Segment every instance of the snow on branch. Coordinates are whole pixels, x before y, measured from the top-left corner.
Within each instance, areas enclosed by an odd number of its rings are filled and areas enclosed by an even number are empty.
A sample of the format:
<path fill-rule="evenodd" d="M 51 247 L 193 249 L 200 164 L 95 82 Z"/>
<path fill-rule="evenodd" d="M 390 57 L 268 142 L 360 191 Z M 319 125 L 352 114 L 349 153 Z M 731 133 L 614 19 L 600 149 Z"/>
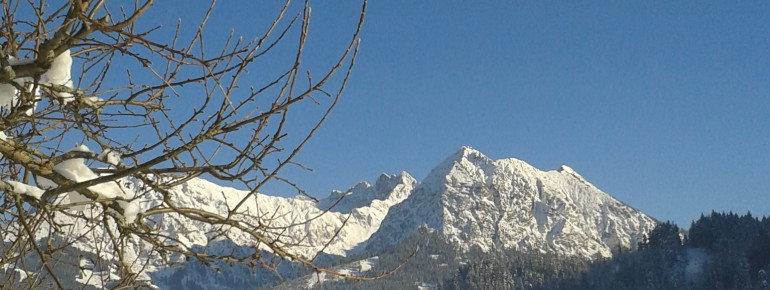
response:
<path fill-rule="evenodd" d="M 266 252 L 278 260 L 289 260 L 319 272 L 333 273 L 314 264 L 311 255 L 302 254 L 309 237 L 288 236 L 289 228 L 302 226 L 308 220 L 296 219 L 287 224 L 273 225 L 275 217 L 256 209 L 258 192 L 266 183 L 283 182 L 307 196 L 297 183 L 279 175 L 286 166 L 305 168 L 294 159 L 326 119 L 342 95 L 358 53 L 359 37 L 366 9 L 366 0 L 355 15 L 340 15 L 350 23 L 348 38 L 326 68 L 317 67 L 311 72 L 303 63 L 310 22 L 310 3 L 282 2 L 273 18 L 253 36 L 226 35 L 220 42 L 202 40 L 210 33 L 206 25 L 216 1 L 203 8 L 206 17 L 196 26 L 155 27 L 151 19 L 140 17 L 152 7 L 154 0 L 136 0 L 132 4 L 110 1 L 11 1 L 5 6 L 0 36 L 7 41 L 0 49 L 0 181 L 6 203 L 0 203 L 6 238 L 21 246 L 6 252 L 2 260 L 17 263 L 20 257 L 49 261 L 74 250 L 90 252 L 103 263 L 107 277 L 117 277 L 110 288 L 131 287 L 147 277 L 146 273 L 182 256 L 209 265 L 220 262 L 273 269 L 277 265 L 262 258 Z M 245 193 L 194 200 L 173 193 L 201 177 L 245 189 Z M 29 287 L 44 285 L 69 288 L 45 261 L 40 275 Z M 209 245 L 237 240 L 251 253 L 209 252 Z M 200 224 L 206 232 L 181 234 L 172 231 L 181 224 Z M 327 238 L 332 241 L 337 234 L 331 231 Z M 289 58 L 269 58 L 288 53 Z M 264 61 L 271 61 L 272 66 L 260 66 Z M 37 273 L 42 269 L 22 269 Z M 295 126 L 295 119 L 305 123 Z"/>

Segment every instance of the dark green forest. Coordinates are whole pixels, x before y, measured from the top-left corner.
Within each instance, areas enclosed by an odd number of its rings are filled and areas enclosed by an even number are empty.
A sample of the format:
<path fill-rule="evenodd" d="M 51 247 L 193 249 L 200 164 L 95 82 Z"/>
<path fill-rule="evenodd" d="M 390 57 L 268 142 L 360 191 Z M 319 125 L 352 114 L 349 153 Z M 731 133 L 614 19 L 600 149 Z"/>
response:
<path fill-rule="evenodd" d="M 637 251 L 617 255 L 612 259 L 591 264 L 587 271 L 572 279 L 551 282 L 541 288 L 548 289 L 768 289 L 768 271 L 770 271 L 770 219 L 766 217 L 759 219 L 747 214 L 742 216 L 732 213 L 721 213 L 713 212 L 707 216 L 702 216 L 691 224 L 689 230 L 683 231 L 673 224 L 668 222 L 659 224 L 639 246 Z"/>
<path fill-rule="evenodd" d="M 561 257 L 546 253 L 524 253 L 515 251 L 489 252 L 473 249 L 463 254 L 458 254 L 456 248 L 434 231 L 423 228 L 399 245 L 394 245 L 391 250 L 379 256 L 379 269 L 385 269 L 401 263 L 415 249 L 420 249 L 402 268 L 387 277 L 373 281 L 340 281 L 323 284 L 325 289 L 414 289 L 420 287 L 431 289 L 770 289 L 768 283 L 770 268 L 770 217 L 755 218 L 750 213 L 742 216 L 732 213 L 713 212 L 693 222 L 688 230 L 681 229 L 671 222 L 660 223 L 639 245 L 636 251 L 616 253 L 612 259 L 593 261 Z"/>

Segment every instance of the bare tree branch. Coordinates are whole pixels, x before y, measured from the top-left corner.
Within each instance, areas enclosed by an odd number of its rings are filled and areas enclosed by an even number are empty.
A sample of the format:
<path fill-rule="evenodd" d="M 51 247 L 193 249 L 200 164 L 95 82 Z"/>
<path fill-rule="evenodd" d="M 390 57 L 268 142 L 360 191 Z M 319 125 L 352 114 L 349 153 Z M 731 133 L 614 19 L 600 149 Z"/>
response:
<path fill-rule="evenodd" d="M 50 2 L 42 1 L 3 1 L 0 37 L 7 41 L 0 50 L 0 176 L 2 237 L 0 266 L 29 273 L 42 271 L 22 283 L 31 288 L 46 286 L 69 288 L 52 266 L 81 268 L 90 263 L 120 274 L 115 287 L 134 287 L 140 274 L 154 261 L 185 257 L 209 265 L 220 262 L 256 267 L 273 268 L 286 259 L 320 273 L 327 273 L 351 279 L 369 280 L 374 278 L 352 276 L 319 267 L 313 262 L 337 237 L 348 219 L 310 254 L 299 252 L 309 244 L 291 231 L 314 221 L 320 216 L 287 219 L 287 211 L 260 209 L 258 190 L 269 182 L 284 182 L 311 199 L 295 182 L 278 175 L 288 164 L 306 168 L 294 160 L 337 105 L 355 64 L 366 7 L 364 0 L 347 45 L 327 69 L 312 74 L 301 65 L 311 22 L 309 2 L 305 1 L 296 16 L 288 16 L 292 7 L 287 0 L 260 35 L 245 39 L 229 33 L 220 44 L 207 40 L 206 25 L 216 3 L 212 0 L 198 26 L 189 33 L 178 23 L 171 33 L 160 33 L 160 27 L 138 30 L 154 0 L 135 0 L 133 5 L 123 6 L 102 0 L 94 1 L 76 0 Z M 219 208 L 189 202 L 174 189 L 196 177 L 202 176 L 249 190 L 237 196 L 221 194 Z M 202 250 L 189 244 L 184 236 L 167 231 L 169 220 L 202 225 L 204 242 Z M 318 118 L 303 132 L 288 124 L 299 104 L 308 102 L 319 105 Z M 251 241 L 249 254 L 208 252 L 209 245 L 244 234 Z M 293 47 L 293 58 L 271 72 L 248 75 L 258 62 L 271 57 L 280 48 Z M 60 259 L 84 244 L 97 250 L 99 256 L 65 261 Z"/>

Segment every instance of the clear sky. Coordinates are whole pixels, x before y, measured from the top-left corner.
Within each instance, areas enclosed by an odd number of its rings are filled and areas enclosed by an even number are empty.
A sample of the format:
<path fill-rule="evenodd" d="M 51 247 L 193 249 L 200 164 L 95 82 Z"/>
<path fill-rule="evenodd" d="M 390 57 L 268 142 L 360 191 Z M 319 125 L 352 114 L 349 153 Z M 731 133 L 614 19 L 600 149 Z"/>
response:
<path fill-rule="evenodd" d="M 711 210 L 770 215 L 770 1 L 440 1 L 370 1 L 357 64 L 342 100 L 327 122 L 296 159 L 315 172 L 293 169 L 283 172 L 313 195 L 325 196 L 333 189 L 345 190 L 361 180 L 373 182 L 379 174 L 407 171 L 420 181 L 438 163 L 463 145 L 470 145 L 494 159 L 515 157 L 546 171 L 566 163 L 600 189 L 660 220 L 672 220 L 685 227 L 702 213 Z M 337 54 L 351 34 L 361 4 L 354 1 L 314 1 L 306 61 L 311 67 Z M 250 28 L 260 22 L 265 11 L 254 1 L 219 1 L 209 28 L 254 35 Z M 196 6 L 171 9 L 172 1 L 159 1 L 148 16 L 154 19 L 197 19 Z M 281 194 L 289 189 L 270 186 L 267 193 Z"/>

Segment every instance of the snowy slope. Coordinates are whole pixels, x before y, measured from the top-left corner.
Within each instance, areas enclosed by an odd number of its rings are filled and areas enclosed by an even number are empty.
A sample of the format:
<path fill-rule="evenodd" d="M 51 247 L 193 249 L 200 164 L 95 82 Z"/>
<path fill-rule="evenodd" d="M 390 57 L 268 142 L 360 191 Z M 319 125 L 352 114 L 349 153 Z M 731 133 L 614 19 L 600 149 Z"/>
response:
<path fill-rule="evenodd" d="M 370 237 L 379 227 L 380 222 L 386 215 L 391 206 L 400 202 L 408 195 L 416 181 L 405 172 L 398 175 L 382 175 L 374 186 L 363 183 L 348 191 L 348 195 L 341 199 L 335 208 L 329 211 L 325 211 L 339 199 L 334 193 L 328 198 L 316 203 L 300 196 L 288 198 L 260 194 L 254 202 L 248 203 L 248 210 L 256 215 L 272 217 L 273 226 L 289 226 L 286 236 L 294 238 L 296 242 L 306 246 L 294 249 L 294 253 L 304 257 L 311 257 L 328 243 L 324 253 L 344 256 L 347 251 Z M 227 213 L 227 204 L 231 207 L 244 196 L 246 192 L 216 185 L 201 179 L 194 179 L 170 191 L 177 196 L 176 200 L 183 206 L 203 206 L 203 209 L 223 214 Z M 191 225 L 187 220 L 183 221 L 169 221 L 164 223 L 166 231 L 172 233 L 181 228 L 195 227 L 199 235 L 208 226 L 204 224 Z M 203 245 L 204 237 L 191 233 L 185 235 L 192 245 Z M 245 245 L 251 242 L 247 235 L 243 235 L 241 240 L 239 236 L 234 236 L 233 242 L 238 245 Z M 329 242 L 336 231 L 341 228 L 338 237 Z M 334 211 L 338 207 L 346 211 Z M 342 226 L 350 214 L 350 219 Z"/>
<path fill-rule="evenodd" d="M 550 251 L 559 254 L 592 258 L 611 256 L 614 251 L 633 248 L 644 233 L 652 229 L 656 223 L 653 219 L 613 198 L 592 185 L 569 167 L 563 166 L 557 170 L 541 171 L 522 161 L 514 159 L 492 160 L 470 147 L 463 147 L 434 168 L 420 184 L 406 172 L 396 175 L 381 175 L 373 185 L 363 182 L 346 191 L 335 191 L 317 203 L 302 197 L 286 198 L 259 194 L 247 203 L 246 209 L 252 214 L 271 217 L 272 226 L 289 226 L 288 231 L 282 233 L 285 241 L 298 243 L 303 246 L 293 248 L 294 253 L 310 258 L 322 248 L 327 255 L 374 257 L 414 232 L 421 224 L 434 229 L 453 243 L 462 252 L 477 246 L 486 251 L 497 249 L 517 249 L 525 251 Z M 149 280 L 163 288 L 177 288 L 180 284 L 168 284 L 175 279 L 210 289 L 249 288 L 258 280 L 248 269 L 231 269 L 233 274 L 216 275 L 210 270 L 187 263 L 181 268 L 167 268 L 161 257 L 147 256 L 152 248 L 137 239 L 131 242 L 123 259 L 134 260 L 133 271 L 143 271 L 138 280 Z M 102 278 L 116 275 L 116 269 L 98 268 L 97 264 L 116 259 L 96 249 L 108 246 L 104 229 L 66 222 L 69 217 L 61 214 L 62 224 L 70 224 L 63 232 L 87 233 L 72 244 L 79 257 L 78 268 L 68 269 L 79 283 L 102 287 Z M 211 229 L 209 225 L 180 218 L 173 213 L 155 217 L 161 233 L 181 241 L 190 248 L 205 248 L 209 253 L 226 252 L 233 248 L 248 249 L 255 244 L 247 235 L 234 232 L 227 241 L 208 244 L 206 234 Z M 200 179 L 194 179 L 169 190 L 179 206 L 196 208 L 225 215 L 247 192 L 225 187 Z M 149 208 L 161 199 L 151 194 L 142 201 L 141 208 Z M 126 180 L 121 184 L 128 191 L 142 187 L 140 181 Z M 212 275 L 199 275 L 199 271 L 207 271 Z M 178 256 L 173 262 L 185 263 Z M 331 239 L 338 230 L 338 237 Z"/>
<path fill-rule="evenodd" d="M 269 217 L 272 227 L 287 227 L 286 231 L 280 230 L 282 242 L 299 245 L 288 250 L 304 258 L 310 258 L 323 249 L 324 254 L 344 256 L 346 252 L 367 239 L 376 231 L 391 206 L 404 200 L 416 182 L 412 177 L 405 173 L 397 175 L 382 175 L 373 186 L 363 183 L 346 192 L 346 196 L 340 200 L 340 193 L 335 193 L 318 204 L 303 197 L 287 198 L 260 194 L 246 202 L 245 209 L 255 216 Z M 117 257 L 102 249 L 109 248 L 111 244 L 104 226 L 95 226 L 61 213 L 56 213 L 56 220 L 63 226 L 60 232 L 66 234 L 72 250 L 69 254 L 80 260 L 67 262 L 73 266 L 56 269 L 70 273 L 61 275 L 75 279 L 65 283 L 66 287 L 80 288 L 76 285 L 91 285 L 99 288 L 111 286 L 109 280 L 118 279 Z M 233 231 L 228 235 L 229 240 L 225 241 L 221 239 L 210 242 L 211 225 L 183 218 L 173 212 L 150 217 L 162 235 L 180 241 L 185 248 L 204 249 L 209 253 L 227 254 L 233 249 L 253 249 L 256 242 L 243 232 Z M 223 215 L 247 194 L 247 192 L 217 185 L 202 179 L 194 179 L 169 190 L 171 198 L 180 207 L 195 208 Z M 148 281 L 174 274 L 179 265 L 166 269 L 167 264 L 157 255 L 150 256 L 152 246 L 137 238 L 128 240 L 122 256 L 133 271 L 140 273 L 137 281 Z M 232 284 L 217 280 L 218 275 L 195 275 L 194 285 L 208 285 L 207 289 L 233 289 Z M 155 193 L 140 197 L 141 208 L 150 208 L 162 199 L 159 194 Z M 135 180 L 127 179 L 119 183 L 127 193 L 142 187 L 142 183 Z M 345 211 L 327 211 L 328 207 L 338 201 L 337 205 Z M 185 264 L 183 257 L 172 257 L 168 262 Z M 36 236 L 48 236 L 47 227 L 41 227 Z M 240 277 L 247 283 L 253 278 L 248 272 Z M 2 237 L 5 242 L 11 241 L 15 238 L 11 235 Z M 86 207 L 81 211 L 88 216 L 91 212 L 90 207 Z M 31 271 L 18 274 L 32 276 Z M 110 220 L 110 228 L 115 229 L 115 224 Z M 165 286 L 152 281 L 154 285 Z"/>
<path fill-rule="evenodd" d="M 367 242 L 366 251 L 375 253 L 380 248 L 397 242 L 422 224 L 439 231 L 465 252 L 475 245 L 486 251 L 494 249 L 507 249 L 553 251 L 559 254 L 591 258 L 610 257 L 613 251 L 632 249 L 646 232 L 652 229 L 656 222 L 651 218 L 604 193 L 567 166 L 552 171 L 541 171 L 521 160 L 511 159 L 492 160 L 470 147 L 463 147 L 433 169 L 430 173 L 405 201 L 393 207 L 377 233 Z"/>

